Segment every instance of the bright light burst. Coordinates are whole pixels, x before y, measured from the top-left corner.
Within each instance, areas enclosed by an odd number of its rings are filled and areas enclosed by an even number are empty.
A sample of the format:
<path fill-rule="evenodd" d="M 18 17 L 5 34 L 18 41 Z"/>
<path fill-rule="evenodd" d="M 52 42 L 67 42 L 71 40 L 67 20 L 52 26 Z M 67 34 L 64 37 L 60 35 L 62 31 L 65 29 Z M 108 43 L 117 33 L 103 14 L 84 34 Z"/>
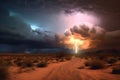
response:
<path fill-rule="evenodd" d="M 79 39 L 74 38 L 74 36 L 70 36 L 70 43 L 74 45 L 73 48 L 75 51 L 75 53 L 78 53 L 79 46 L 83 45 L 84 43 L 84 41 Z"/>
<path fill-rule="evenodd" d="M 75 53 L 78 53 L 78 44 L 79 43 L 75 42 Z"/>
<path fill-rule="evenodd" d="M 90 41 L 88 40 L 84 40 L 81 38 L 75 35 L 71 35 L 67 37 L 64 41 L 65 46 L 70 49 L 73 49 L 75 51 L 76 55 L 80 49 L 84 49 L 88 48 L 89 44 Z"/>
<path fill-rule="evenodd" d="M 79 50 L 86 49 L 90 48 L 91 39 L 83 37 L 83 36 L 77 33 L 71 33 L 69 29 L 67 29 L 65 30 L 66 34 L 68 32 L 68 34 L 67 34 L 66 35 L 63 42 L 62 42 L 65 46 L 67 48 L 74 50 L 76 54 L 77 54 Z"/>

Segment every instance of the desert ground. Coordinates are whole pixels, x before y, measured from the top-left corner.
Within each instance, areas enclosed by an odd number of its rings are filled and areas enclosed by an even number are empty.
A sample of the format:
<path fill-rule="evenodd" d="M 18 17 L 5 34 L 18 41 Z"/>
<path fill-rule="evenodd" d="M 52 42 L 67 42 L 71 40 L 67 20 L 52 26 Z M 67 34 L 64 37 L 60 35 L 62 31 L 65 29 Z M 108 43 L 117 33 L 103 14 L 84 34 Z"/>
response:
<path fill-rule="evenodd" d="M 0 80 L 113 80 L 120 80 L 120 58 L 119 56 L 117 57 L 110 56 L 108 60 L 108 57 L 106 60 L 106 56 L 103 60 L 103 57 L 99 57 L 99 60 L 98 57 L 78 57 L 72 55 L 73 56 L 66 57 L 60 56 L 58 57 L 57 55 L 57 58 L 52 56 L 51 58 L 49 55 L 49 59 L 47 56 L 47 61 L 46 58 L 42 56 L 42 57 L 41 61 L 43 59 L 45 60 L 41 62 L 40 63 L 38 57 L 36 59 L 32 59 L 33 57 L 27 61 L 26 59 L 24 60 L 28 63 L 23 62 L 28 65 L 26 65 L 18 63 L 18 62 L 23 61 L 17 58 L 16 57 L 17 63 L 15 60 L 13 61 L 15 64 L 10 65 L 6 73 L 1 74 L 0 75 L 3 75 L 4 74 L 4 79 L 0 76 Z M 29 61 L 33 60 L 34 65 L 29 62 Z M 48 63 L 42 63 L 46 61 Z M 12 57 L 10 56 L 7 57 L 8 60 L 8 57 Z M 4 57 L 5 58 L 6 60 L 6 57 Z M 9 76 L 9 79 L 8 78 L 8 76 Z M 23 60 L 23 57 L 22 58 Z M 27 58 L 28 60 L 28 57 Z M 39 66 L 38 64 L 39 63 Z"/>

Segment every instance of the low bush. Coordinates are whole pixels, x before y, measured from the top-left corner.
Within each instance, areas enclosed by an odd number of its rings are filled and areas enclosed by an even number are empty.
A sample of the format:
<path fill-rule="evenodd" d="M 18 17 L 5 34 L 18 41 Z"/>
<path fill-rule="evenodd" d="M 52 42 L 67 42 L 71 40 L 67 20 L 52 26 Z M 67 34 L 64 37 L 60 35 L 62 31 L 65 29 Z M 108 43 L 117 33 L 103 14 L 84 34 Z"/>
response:
<path fill-rule="evenodd" d="M 118 59 L 113 58 L 109 58 L 111 59 L 108 59 L 107 63 L 108 61 L 108 64 L 112 64 L 118 61 L 116 60 Z"/>
<path fill-rule="evenodd" d="M 37 67 L 46 67 L 48 65 L 47 62 L 41 62 L 37 64 Z"/>
<path fill-rule="evenodd" d="M 105 65 L 103 61 L 97 60 L 89 60 L 91 61 L 86 61 L 85 64 L 85 66 L 89 66 L 91 70 L 92 69 L 101 69 L 105 67 Z"/>
<path fill-rule="evenodd" d="M 113 67 L 112 72 L 112 74 L 120 74 L 120 65 L 116 65 L 118 66 Z"/>
<path fill-rule="evenodd" d="M 15 64 L 18 64 L 16 65 L 22 68 L 33 67 L 34 66 L 32 62 L 30 61 L 19 61 Z"/>

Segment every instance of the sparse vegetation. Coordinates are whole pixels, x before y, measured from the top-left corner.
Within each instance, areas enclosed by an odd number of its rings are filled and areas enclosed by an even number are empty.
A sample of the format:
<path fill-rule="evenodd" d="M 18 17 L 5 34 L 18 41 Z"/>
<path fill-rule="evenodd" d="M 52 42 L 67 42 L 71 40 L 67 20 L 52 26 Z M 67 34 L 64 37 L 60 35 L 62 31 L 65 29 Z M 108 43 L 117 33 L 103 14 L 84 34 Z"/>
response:
<path fill-rule="evenodd" d="M 113 67 L 112 72 L 112 74 L 120 74 L 120 65 L 115 65 L 117 66 Z"/>
<path fill-rule="evenodd" d="M 84 69 L 84 66 L 80 66 L 80 67 L 77 68 L 79 69 Z"/>
<path fill-rule="evenodd" d="M 34 66 L 32 62 L 30 61 L 25 61 L 25 63 L 23 63 L 27 66 L 25 67 L 33 67 Z"/>
<path fill-rule="evenodd" d="M 87 61 L 83 64 L 85 64 L 85 66 L 90 66 L 91 65 L 91 61 Z"/>
<path fill-rule="evenodd" d="M 64 53 L 60 52 L 60 53 L 52 54 L 54 55 L 50 54 L 51 55 L 47 54 L 35 55 L 2 55 L 1 54 L 0 59 L 4 60 L 6 66 L 16 66 L 20 68 L 30 68 L 35 67 L 35 65 L 38 67 L 46 67 L 48 65 L 48 61 L 50 65 L 50 63 L 62 62 L 68 60 L 72 59 L 71 58 L 71 55 L 67 54 L 63 52 Z"/>
<path fill-rule="evenodd" d="M 113 58 L 109 58 L 111 59 L 108 59 L 107 63 L 108 61 L 108 64 L 112 64 L 118 61 L 116 60 L 118 59 Z"/>
<path fill-rule="evenodd" d="M 24 61 L 22 62 L 18 62 L 16 63 L 18 67 L 25 68 L 29 67 L 33 67 L 33 63 L 29 61 Z"/>
<path fill-rule="evenodd" d="M 72 60 L 70 59 L 73 57 L 69 56 L 64 59 L 68 60 Z"/>
<path fill-rule="evenodd" d="M 72 59 L 78 60 L 75 62 L 81 62 L 76 64 L 81 64 L 75 67 L 78 69 L 79 71 L 79 69 L 84 71 L 84 70 L 88 71 L 91 70 L 89 71 L 100 69 L 106 70 L 110 68 L 110 69 L 112 68 L 111 74 L 120 74 L 120 66 L 118 66 L 120 63 L 119 56 L 109 56 L 99 55 L 101 56 L 97 55 L 98 56 L 94 55 L 88 55 L 82 54 L 76 57 L 72 57 L 72 55 L 64 54 L 66 53 L 60 54 L 61 53 L 57 54 L 53 54 L 55 55 L 50 54 L 38 55 L 14 55 L 10 56 L 12 55 L 6 56 L 8 55 L 0 56 L 0 80 L 11 80 L 7 78 L 9 78 L 9 74 L 8 70 L 10 70 L 9 67 L 15 67 L 16 69 L 16 71 L 15 72 L 19 74 L 27 72 L 31 72 L 39 69 L 36 68 L 42 68 L 46 69 L 44 70 L 49 69 L 49 64 L 55 63 L 52 65 L 56 64 L 54 65 L 61 63 L 63 63 L 62 67 L 63 66 L 65 61 L 65 63 L 69 62 L 67 63 L 71 62 L 70 63 L 71 66 L 73 64 L 74 66 L 74 61 L 75 60 L 71 60 Z M 70 61 L 67 60 L 70 60 L 72 61 L 70 62 Z M 66 68 L 69 67 L 68 65 Z M 73 62 L 73 63 L 71 63 L 72 62 Z M 48 68 L 45 68 L 46 67 Z"/>
<path fill-rule="evenodd" d="M 97 60 L 89 60 L 91 61 L 86 61 L 85 64 L 85 66 L 89 66 L 91 70 L 92 69 L 101 69 L 105 67 L 105 65 L 103 61 Z"/>
<path fill-rule="evenodd" d="M 47 62 L 41 62 L 37 64 L 37 67 L 46 67 L 48 65 Z"/>
<path fill-rule="evenodd" d="M 40 61 L 36 60 L 33 60 L 33 63 L 38 63 Z"/>

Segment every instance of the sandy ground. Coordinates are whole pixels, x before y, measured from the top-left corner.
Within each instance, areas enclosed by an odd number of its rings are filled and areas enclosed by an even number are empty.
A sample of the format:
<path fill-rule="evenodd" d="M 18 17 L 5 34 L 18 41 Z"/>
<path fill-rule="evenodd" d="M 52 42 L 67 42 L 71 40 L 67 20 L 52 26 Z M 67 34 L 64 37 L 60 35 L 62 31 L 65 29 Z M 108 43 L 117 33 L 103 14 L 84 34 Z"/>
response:
<path fill-rule="evenodd" d="M 96 70 L 84 69 L 78 69 L 78 67 L 83 66 L 83 62 L 86 61 L 82 59 L 81 61 L 79 58 L 77 58 L 73 57 L 72 60 L 64 62 L 56 63 L 54 63 L 47 66 L 49 67 L 42 68 L 38 68 L 32 71 L 20 73 L 12 73 L 11 76 L 12 76 L 12 80 L 120 80 L 120 75 L 117 75 L 111 74 L 111 68 L 105 69 Z"/>

